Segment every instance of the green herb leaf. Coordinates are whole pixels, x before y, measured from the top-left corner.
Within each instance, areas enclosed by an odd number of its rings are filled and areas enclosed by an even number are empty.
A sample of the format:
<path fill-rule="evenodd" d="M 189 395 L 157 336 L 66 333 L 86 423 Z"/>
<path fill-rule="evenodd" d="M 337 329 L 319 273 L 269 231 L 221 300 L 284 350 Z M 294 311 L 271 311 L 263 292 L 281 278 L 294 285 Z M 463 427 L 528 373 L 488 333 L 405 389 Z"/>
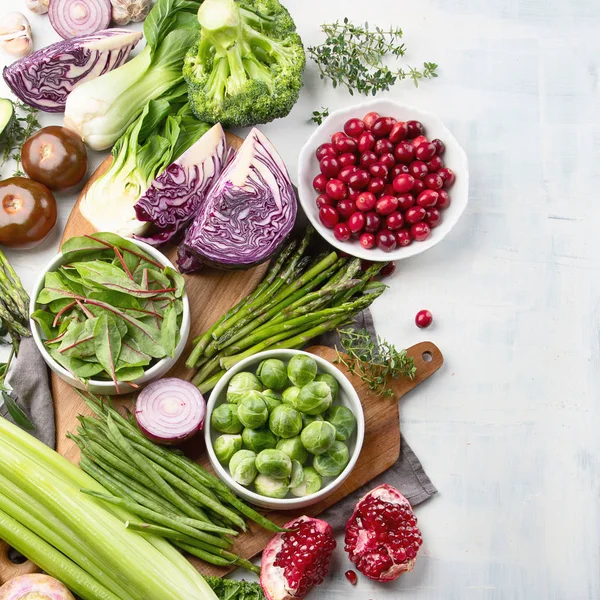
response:
<path fill-rule="evenodd" d="M 323 109 L 320 111 L 316 111 L 318 110 L 313 111 L 311 119 L 315 124 L 321 125 L 324 119 L 329 116 L 329 109 L 325 107 L 320 107 Z"/>
<path fill-rule="evenodd" d="M 1 389 L 0 391 L 9 414 L 17 425 L 27 430 L 33 430 L 36 428 L 27 415 L 17 403 L 11 393 L 4 389 Z"/>
<path fill-rule="evenodd" d="M 117 385 L 116 365 L 121 349 L 122 338 L 114 319 L 104 312 L 98 319 L 94 328 L 94 341 L 96 354 L 98 361 Z"/>

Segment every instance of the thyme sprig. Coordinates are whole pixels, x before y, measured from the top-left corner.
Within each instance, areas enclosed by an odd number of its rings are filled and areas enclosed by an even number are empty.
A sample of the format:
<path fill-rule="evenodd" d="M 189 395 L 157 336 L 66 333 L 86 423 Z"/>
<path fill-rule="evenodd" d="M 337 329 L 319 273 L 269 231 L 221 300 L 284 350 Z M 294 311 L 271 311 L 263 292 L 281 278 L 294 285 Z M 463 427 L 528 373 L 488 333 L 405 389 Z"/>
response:
<path fill-rule="evenodd" d="M 395 346 L 379 336 L 376 343 L 367 330 L 342 329 L 338 331 L 343 354 L 336 348 L 337 356 L 336 361 L 344 365 L 350 373 L 359 377 L 371 390 L 376 391 L 378 396 L 393 397 L 395 392 L 389 385 L 389 378 L 397 379 L 401 377 L 405 377 L 412 380 L 416 374 L 416 368 L 412 357 L 407 356 L 406 350 L 397 350 Z"/>
<path fill-rule="evenodd" d="M 15 113 L 12 122 L 8 127 L 3 137 L 0 141 L 1 155 L 0 167 L 3 167 L 7 160 L 11 158 L 17 162 L 12 177 L 24 176 L 21 166 L 21 148 L 25 141 L 37 130 L 41 127 L 38 118 L 38 110 L 21 102 L 13 103 Z"/>
<path fill-rule="evenodd" d="M 324 119 L 329 116 L 329 109 L 326 107 L 321 107 L 321 111 L 315 110 L 312 114 L 311 120 L 316 123 L 316 124 L 321 125 Z"/>

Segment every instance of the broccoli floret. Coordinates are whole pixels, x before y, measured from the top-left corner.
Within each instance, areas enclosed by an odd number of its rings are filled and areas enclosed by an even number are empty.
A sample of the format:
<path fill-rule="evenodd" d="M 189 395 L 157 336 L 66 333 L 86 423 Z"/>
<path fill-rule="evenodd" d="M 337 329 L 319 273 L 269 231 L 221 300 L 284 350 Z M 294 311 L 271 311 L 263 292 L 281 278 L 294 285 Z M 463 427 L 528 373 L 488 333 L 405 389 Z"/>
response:
<path fill-rule="evenodd" d="M 302 84 L 302 75 L 305 63 L 305 55 L 301 39 L 295 31 L 295 25 L 288 11 L 275 0 L 204 0 L 198 12 L 198 20 L 201 26 L 199 39 L 185 57 L 184 76 L 187 83 L 190 106 L 198 119 L 214 123 L 219 122 L 226 126 L 248 126 L 269 122 L 276 118 L 286 116 L 297 101 Z"/>

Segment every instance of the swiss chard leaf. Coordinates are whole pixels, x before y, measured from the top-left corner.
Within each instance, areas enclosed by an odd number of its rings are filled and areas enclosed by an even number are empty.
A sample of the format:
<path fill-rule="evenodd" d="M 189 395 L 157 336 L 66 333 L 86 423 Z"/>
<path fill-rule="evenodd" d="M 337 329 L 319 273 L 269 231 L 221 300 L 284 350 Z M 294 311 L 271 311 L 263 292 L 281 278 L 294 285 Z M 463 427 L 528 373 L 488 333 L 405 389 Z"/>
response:
<path fill-rule="evenodd" d="M 117 383 L 116 369 L 116 365 L 121 349 L 122 338 L 120 333 L 113 318 L 105 313 L 98 318 L 94 328 L 94 341 L 96 354 L 98 361 L 104 368 L 114 382 Z"/>
<path fill-rule="evenodd" d="M 180 334 L 177 322 L 178 314 L 173 304 L 171 304 L 164 313 L 161 330 L 161 342 L 167 356 L 174 357 L 177 344 L 179 340 L 179 334 Z"/>
<path fill-rule="evenodd" d="M 161 330 L 151 323 L 145 323 L 138 319 L 129 316 L 130 321 L 127 321 L 129 335 L 134 340 L 141 351 L 154 358 L 162 358 L 167 355 L 162 345 L 161 338 Z"/>
<path fill-rule="evenodd" d="M 180 298 L 183 296 L 185 285 L 185 280 L 181 274 L 177 271 L 171 267 L 165 267 L 165 275 L 169 277 L 175 285 L 174 286 L 176 289 L 174 293 L 176 298 Z"/>
<path fill-rule="evenodd" d="M 65 334 L 57 351 L 65 356 L 82 359 L 95 355 L 94 330 L 97 320 L 95 317 L 94 319 L 89 319 L 84 322 L 72 322 Z"/>
<path fill-rule="evenodd" d="M 45 277 L 45 286 L 38 296 L 37 303 L 45 305 L 57 300 L 61 300 L 67 298 L 72 298 L 78 295 L 73 291 L 71 282 L 62 276 L 60 272 L 48 272 Z"/>
<path fill-rule="evenodd" d="M 140 367 L 147 366 L 151 361 L 151 357 L 140 350 L 136 342 L 128 336 L 122 340 L 121 352 L 119 358 L 119 362 L 130 367 Z"/>
<path fill-rule="evenodd" d="M 122 382 L 131 381 L 138 379 L 143 376 L 145 370 L 141 367 L 123 366 L 120 368 L 118 368 L 116 372 L 117 380 Z"/>
<path fill-rule="evenodd" d="M 88 298 L 94 300 L 98 300 L 107 304 L 120 308 L 141 308 L 140 303 L 136 297 L 121 292 L 105 290 L 103 291 L 92 291 L 88 293 Z"/>
<path fill-rule="evenodd" d="M 31 318 L 38 323 L 41 329 L 43 334 L 46 339 L 53 339 L 56 335 L 56 330 L 53 325 L 54 318 L 53 314 L 45 310 L 38 309 L 31 314 Z"/>

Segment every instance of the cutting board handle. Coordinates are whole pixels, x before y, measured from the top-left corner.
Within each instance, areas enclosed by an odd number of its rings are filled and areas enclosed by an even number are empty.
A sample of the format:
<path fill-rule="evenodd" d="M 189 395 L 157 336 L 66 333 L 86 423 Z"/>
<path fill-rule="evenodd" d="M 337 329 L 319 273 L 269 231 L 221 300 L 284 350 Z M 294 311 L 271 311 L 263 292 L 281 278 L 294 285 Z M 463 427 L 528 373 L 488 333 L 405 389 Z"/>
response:
<path fill-rule="evenodd" d="M 440 369 L 444 361 L 443 355 L 437 346 L 432 342 L 428 341 L 424 341 L 411 346 L 407 351 L 407 355 L 413 358 L 416 369 L 416 377 L 412 380 L 402 378 L 389 380 L 390 385 L 396 394 L 396 398 L 400 398 L 433 374 Z"/>
<path fill-rule="evenodd" d="M 11 547 L 0 539 L 0 586 L 12 579 L 18 576 L 40 572 L 41 570 L 31 562 L 27 560 L 21 563 L 16 563 L 11 560 Z"/>

